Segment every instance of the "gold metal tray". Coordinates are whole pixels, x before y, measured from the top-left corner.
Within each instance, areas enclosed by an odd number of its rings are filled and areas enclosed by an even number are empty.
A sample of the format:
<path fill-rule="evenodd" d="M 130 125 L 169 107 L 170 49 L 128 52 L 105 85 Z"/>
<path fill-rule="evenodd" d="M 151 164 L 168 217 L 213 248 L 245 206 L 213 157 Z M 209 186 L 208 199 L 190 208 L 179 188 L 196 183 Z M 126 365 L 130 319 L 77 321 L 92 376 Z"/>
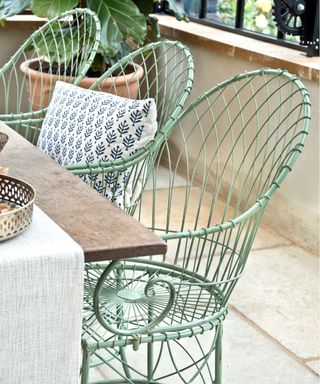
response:
<path fill-rule="evenodd" d="M 11 211 L 1 214 L 0 215 L 0 241 L 2 241 L 14 237 L 26 229 L 30 224 L 32 220 L 33 208 L 35 197 L 35 191 L 31 185 L 21 180 L 5 175 L 0 175 L 0 202 L 5 202 L 17 207 Z"/>

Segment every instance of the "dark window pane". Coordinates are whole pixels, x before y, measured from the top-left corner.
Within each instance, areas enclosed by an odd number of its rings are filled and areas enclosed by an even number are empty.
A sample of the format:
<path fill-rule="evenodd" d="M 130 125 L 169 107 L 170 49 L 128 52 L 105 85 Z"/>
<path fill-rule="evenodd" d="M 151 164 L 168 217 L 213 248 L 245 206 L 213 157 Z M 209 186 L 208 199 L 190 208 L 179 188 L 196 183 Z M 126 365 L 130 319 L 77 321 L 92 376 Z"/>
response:
<path fill-rule="evenodd" d="M 216 15 L 221 23 L 232 26 L 235 26 L 236 11 L 237 3 L 235 0 L 217 0 L 216 3 Z"/>
<path fill-rule="evenodd" d="M 198 18 L 199 16 L 201 1 L 202 0 L 183 0 L 183 3 L 185 12 L 188 16 Z"/>
<path fill-rule="evenodd" d="M 221 23 L 222 22 L 217 11 L 217 0 L 208 0 L 207 3 L 207 18 L 209 21 Z"/>
<path fill-rule="evenodd" d="M 237 8 L 238 0 L 177 0 L 183 7 L 186 14 L 193 19 L 202 19 L 207 22 L 211 22 L 216 25 L 220 24 L 233 27 L 239 28 L 242 24 L 242 29 L 245 33 L 262 40 L 269 37 L 267 36 L 279 38 L 286 41 L 290 44 L 300 42 L 300 37 L 287 34 L 279 34 L 278 26 L 274 20 L 273 11 L 274 0 L 244 0 L 244 12 L 237 15 Z M 242 1 L 238 3 L 241 10 L 243 4 Z M 260 37 L 256 33 L 264 35 Z M 254 35 L 249 33 L 254 31 Z M 293 22 L 291 19 L 287 22 Z M 274 42 L 274 39 L 269 40 Z"/>
<path fill-rule="evenodd" d="M 244 19 L 243 27 L 248 30 L 258 32 L 276 37 L 278 31 L 275 23 L 273 19 L 272 10 L 273 0 L 246 0 L 245 4 Z"/>
<path fill-rule="evenodd" d="M 288 35 L 289 34 L 285 35 L 285 40 L 288 41 L 298 43 L 300 43 L 300 36 L 296 36 Z"/>

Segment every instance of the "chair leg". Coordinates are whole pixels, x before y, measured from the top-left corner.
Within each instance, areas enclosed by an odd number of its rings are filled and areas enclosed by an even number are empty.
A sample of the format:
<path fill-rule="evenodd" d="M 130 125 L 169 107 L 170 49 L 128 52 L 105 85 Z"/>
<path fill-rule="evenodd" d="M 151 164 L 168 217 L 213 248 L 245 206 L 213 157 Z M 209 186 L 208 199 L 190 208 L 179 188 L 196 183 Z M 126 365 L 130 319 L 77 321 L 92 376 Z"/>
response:
<path fill-rule="evenodd" d="M 222 322 L 217 328 L 217 335 L 215 351 L 215 384 L 222 384 L 222 345 L 223 327 Z"/>
<path fill-rule="evenodd" d="M 85 341 L 82 341 L 82 358 L 81 377 L 81 384 L 89 384 L 89 380 L 90 358 L 89 352 L 87 348 L 87 345 Z"/>
<path fill-rule="evenodd" d="M 149 343 L 147 349 L 148 347 L 147 362 L 147 374 L 148 380 L 152 380 L 153 376 L 154 363 L 153 362 L 153 343 Z"/>
<path fill-rule="evenodd" d="M 126 351 L 124 347 L 120 347 L 119 349 L 120 355 L 122 362 L 122 366 L 125 374 L 128 379 L 131 379 L 131 375 L 128 366 L 127 362 L 128 364 L 126 353 Z M 117 288 L 120 289 L 122 281 L 123 274 L 123 270 L 121 268 L 117 268 L 116 270 L 117 284 Z M 117 311 L 117 315 L 119 319 L 118 325 L 122 324 L 121 323 L 121 319 L 123 318 L 123 306 L 118 306 Z M 123 336 L 118 336 L 119 340 L 123 339 Z"/>
<path fill-rule="evenodd" d="M 128 363 L 126 353 L 126 351 L 124 347 L 119 347 L 119 350 L 122 363 L 123 370 L 126 377 L 131 380 L 132 379 L 130 371 L 128 367 Z M 120 335 L 119 339 L 122 338 Z"/>

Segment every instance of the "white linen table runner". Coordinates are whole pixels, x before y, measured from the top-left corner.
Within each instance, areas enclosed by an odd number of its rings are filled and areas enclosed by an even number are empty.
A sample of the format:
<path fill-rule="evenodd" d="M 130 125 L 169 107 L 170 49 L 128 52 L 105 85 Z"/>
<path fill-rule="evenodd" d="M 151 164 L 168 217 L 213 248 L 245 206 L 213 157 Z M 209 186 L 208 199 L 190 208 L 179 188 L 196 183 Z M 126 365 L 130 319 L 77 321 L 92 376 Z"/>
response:
<path fill-rule="evenodd" d="M 75 384 L 79 383 L 83 281 L 84 258 L 82 249 L 58 226 L 44 213 L 38 207 L 34 207 L 33 221 L 29 228 L 23 233 L 12 239 L 0 243 L 0 384 Z"/>

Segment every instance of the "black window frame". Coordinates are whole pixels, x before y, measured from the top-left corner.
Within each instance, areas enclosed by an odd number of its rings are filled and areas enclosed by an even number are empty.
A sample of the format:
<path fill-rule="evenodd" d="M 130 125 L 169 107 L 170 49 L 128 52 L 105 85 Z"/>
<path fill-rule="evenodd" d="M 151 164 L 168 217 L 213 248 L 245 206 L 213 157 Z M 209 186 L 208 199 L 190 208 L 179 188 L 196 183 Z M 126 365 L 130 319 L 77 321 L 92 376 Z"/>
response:
<path fill-rule="evenodd" d="M 285 40 L 285 36 L 282 32 L 278 30 L 277 37 L 253 31 L 248 30 L 243 28 L 245 0 L 234 0 L 238 2 L 237 3 L 235 19 L 235 25 L 233 26 L 213 21 L 206 18 L 207 8 L 207 4 L 208 0 L 200 0 L 199 15 L 198 17 L 194 17 L 187 15 L 190 20 L 191 21 L 208 26 L 242 35 L 248 37 L 286 47 L 297 50 L 303 52 L 307 53 L 307 47 L 303 46 L 296 42 Z M 166 11 L 166 6 L 160 3 L 166 3 L 160 1 L 156 8 L 157 12 Z"/>

